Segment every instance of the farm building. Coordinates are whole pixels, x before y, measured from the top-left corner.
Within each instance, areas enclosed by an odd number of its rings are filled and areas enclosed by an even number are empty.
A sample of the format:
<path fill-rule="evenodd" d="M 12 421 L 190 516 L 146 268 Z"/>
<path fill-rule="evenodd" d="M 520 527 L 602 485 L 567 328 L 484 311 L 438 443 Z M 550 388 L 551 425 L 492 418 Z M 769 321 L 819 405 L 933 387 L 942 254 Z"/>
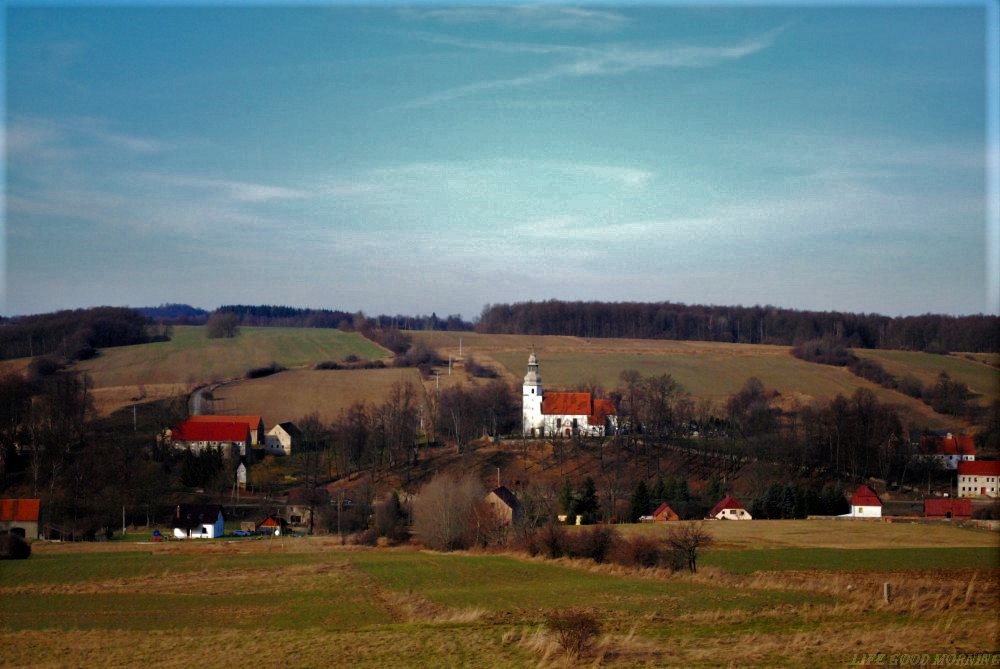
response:
<path fill-rule="evenodd" d="M 40 513 L 41 505 L 39 499 L 0 499 L 0 534 L 7 533 L 15 534 L 23 538 L 38 538 L 40 534 Z"/>
<path fill-rule="evenodd" d="M 958 463 L 958 497 L 962 498 L 981 497 L 997 498 L 1000 494 L 1000 461 L 982 461 L 962 462 Z"/>
<path fill-rule="evenodd" d="M 609 400 L 594 398 L 590 392 L 544 392 L 537 357 L 533 351 L 528 358 L 528 369 L 524 378 L 522 396 L 522 434 L 533 436 L 603 436 L 614 430 L 616 410 L 614 403 Z"/>
<path fill-rule="evenodd" d="M 975 447 L 973 435 L 954 435 L 948 432 L 945 436 L 929 435 L 922 437 L 919 442 L 921 453 L 918 457 L 939 462 L 943 468 L 952 471 L 956 470 L 960 462 L 975 461 Z"/>
<path fill-rule="evenodd" d="M 175 537 L 180 539 L 189 538 L 217 538 L 222 536 L 224 532 L 224 516 L 222 506 L 217 504 L 180 504 L 176 508 L 172 526 Z"/>
<path fill-rule="evenodd" d="M 317 488 L 311 489 L 303 487 L 290 489 L 286 503 L 286 514 L 289 524 L 293 526 L 311 526 L 313 512 L 319 513 L 325 507 L 329 505 L 331 500 L 329 491 L 324 488 Z"/>
<path fill-rule="evenodd" d="M 967 519 L 971 518 L 972 512 L 972 505 L 971 500 L 967 499 L 945 498 L 928 498 L 924 500 L 924 515 L 926 518 L 949 519 Z"/>
<path fill-rule="evenodd" d="M 850 499 L 851 512 L 843 515 L 848 517 L 861 518 L 878 518 L 882 517 L 882 502 L 876 493 L 866 485 L 860 485 Z"/>
<path fill-rule="evenodd" d="M 264 449 L 266 454 L 275 455 L 292 455 L 294 447 L 301 442 L 302 434 L 296 425 L 292 422 L 283 422 L 276 425 L 269 430 L 266 435 Z"/>
<path fill-rule="evenodd" d="M 723 520 L 752 520 L 752 516 L 742 504 L 735 498 L 731 495 L 728 495 L 712 508 L 708 515 L 709 518 Z"/>
<path fill-rule="evenodd" d="M 190 423 L 242 423 L 246 425 L 250 433 L 250 445 L 254 448 L 262 448 L 265 442 L 265 425 L 261 416 L 257 415 L 204 415 L 200 416 L 193 416 L 188 419 Z"/>
<path fill-rule="evenodd" d="M 256 525 L 255 530 L 258 534 L 280 536 L 286 533 L 286 528 L 288 524 L 283 518 L 272 514 L 267 517 Z"/>
<path fill-rule="evenodd" d="M 213 448 L 221 449 L 224 457 L 236 459 L 243 457 L 252 457 L 250 430 L 245 422 L 221 421 L 206 422 L 190 419 L 178 425 L 170 431 L 170 439 L 173 446 L 180 449 L 188 448 L 196 454 Z"/>
<path fill-rule="evenodd" d="M 514 493 L 504 486 L 500 486 L 487 493 L 485 500 L 492 508 L 494 513 L 501 525 L 510 525 L 516 523 L 521 520 L 523 510 L 520 502 Z"/>
<path fill-rule="evenodd" d="M 677 513 L 665 502 L 658 506 L 652 515 L 653 522 L 659 522 L 676 521 L 680 519 Z"/>

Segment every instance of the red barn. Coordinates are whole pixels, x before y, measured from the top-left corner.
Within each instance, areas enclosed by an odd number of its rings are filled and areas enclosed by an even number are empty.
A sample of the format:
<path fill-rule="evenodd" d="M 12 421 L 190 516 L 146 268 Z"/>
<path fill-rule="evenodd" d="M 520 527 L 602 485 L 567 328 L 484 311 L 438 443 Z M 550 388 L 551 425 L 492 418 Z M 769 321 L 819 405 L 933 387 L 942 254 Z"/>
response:
<path fill-rule="evenodd" d="M 945 498 L 928 498 L 924 500 L 924 515 L 926 518 L 947 519 L 967 519 L 971 518 L 972 512 L 972 505 L 971 500 L 967 499 Z"/>

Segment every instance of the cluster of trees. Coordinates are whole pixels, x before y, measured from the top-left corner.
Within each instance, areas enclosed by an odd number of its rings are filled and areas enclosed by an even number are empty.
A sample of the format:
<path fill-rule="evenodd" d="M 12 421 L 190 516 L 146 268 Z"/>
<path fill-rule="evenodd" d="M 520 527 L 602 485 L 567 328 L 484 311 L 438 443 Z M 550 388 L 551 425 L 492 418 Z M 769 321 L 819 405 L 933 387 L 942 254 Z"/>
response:
<path fill-rule="evenodd" d="M 783 484 L 773 483 L 751 501 L 750 512 L 754 519 L 801 519 L 812 515 L 831 516 L 842 515 L 850 512 L 850 505 L 840 484 L 827 484 L 820 490 L 808 485 L 801 486 L 794 483 Z"/>
<path fill-rule="evenodd" d="M 726 306 L 688 305 L 668 302 L 646 303 L 569 302 L 551 301 L 488 305 L 483 310 L 476 325 L 477 332 L 492 333 L 666 339 L 790 345 L 831 336 L 851 347 L 941 351 L 1000 351 L 1000 318 L 988 315 L 952 316 L 930 314 L 896 318 L 874 314 L 804 311 L 765 306 Z"/>
<path fill-rule="evenodd" d="M 132 309 L 113 307 L 94 308 L 62 311 L 48 314 L 17 317 L 0 321 L 0 359 L 40 356 L 53 356 L 63 362 L 69 362 L 90 358 L 101 348 L 138 344 L 168 339 L 171 333 L 169 327 L 155 324 L 148 318 Z"/>

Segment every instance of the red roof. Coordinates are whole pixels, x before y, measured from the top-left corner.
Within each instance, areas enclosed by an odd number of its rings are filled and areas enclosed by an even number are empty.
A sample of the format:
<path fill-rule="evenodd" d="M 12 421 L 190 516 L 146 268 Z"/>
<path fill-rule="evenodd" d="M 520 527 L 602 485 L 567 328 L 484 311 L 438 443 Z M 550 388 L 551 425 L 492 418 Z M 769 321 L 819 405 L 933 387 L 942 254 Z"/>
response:
<path fill-rule="evenodd" d="M 921 441 L 921 445 L 926 452 L 942 455 L 975 455 L 975 447 L 973 435 L 949 435 L 945 437 L 924 437 Z"/>
<path fill-rule="evenodd" d="M 201 416 L 193 416 L 189 418 L 189 422 L 202 423 L 243 423 L 247 425 L 250 430 L 257 430 L 262 427 L 263 420 L 261 416 L 257 415 L 203 415 Z"/>
<path fill-rule="evenodd" d="M 249 440 L 249 430 L 246 422 L 227 421 L 201 422 L 188 419 L 172 430 L 171 439 L 175 441 L 200 442 L 239 442 L 244 443 Z"/>
<path fill-rule="evenodd" d="M 546 415 L 563 415 L 590 416 L 592 412 L 592 397 L 590 393 L 572 392 L 545 392 L 543 398 L 542 413 Z"/>
<path fill-rule="evenodd" d="M 876 493 L 866 485 L 861 485 L 855 492 L 850 501 L 851 506 L 882 506 L 882 502 Z"/>
<path fill-rule="evenodd" d="M 613 401 L 606 399 L 593 399 L 593 413 L 588 416 L 588 424 L 599 426 L 605 424 L 607 416 L 616 414 L 616 408 Z"/>
<path fill-rule="evenodd" d="M 669 517 L 677 517 L 677 515 L 665 501 L 653 512 L 652 516 L 655 518 L 662 516 Z"/>
<path fill-rule="evenodd" d="M 1000 461 L 994 461 L 979 460 L 975 461 L 962 461 L 958 463 L 958 475 L 991 476 L 1000 476 Z"/>
<path fill-rule="evenodd" d="M 709 516 L 714 517 L 718 515 L 721 511 L 728 509 L 746 509 L 737 499 L 730 495 L 728 495 L 714 506 L 709 513 Z"/>
<path fill-rule="evenodd" d="M 40 499 L 0 499 L 0 521 L 5 522 L 37 522 L 39 519 L 40 505 Z"/>
<path fill-rule="evenodd" d="M 972 504 L 970 499 L 943 498 L 928 498 L 924 500 L 924 517 L 948 517 L 949 511 L 952 518 L 971 518 L 972 510 Z"/>

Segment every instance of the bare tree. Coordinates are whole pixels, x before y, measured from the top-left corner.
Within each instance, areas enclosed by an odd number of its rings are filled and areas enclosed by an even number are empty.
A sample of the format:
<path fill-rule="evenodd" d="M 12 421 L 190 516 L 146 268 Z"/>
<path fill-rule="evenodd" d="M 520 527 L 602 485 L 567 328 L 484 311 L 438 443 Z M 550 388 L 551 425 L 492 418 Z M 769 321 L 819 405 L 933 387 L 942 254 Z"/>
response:
<path fill-rule="evenodd" d="M 713 541 L 712 535 L 705 527 L 703 522 L 691 523 L 679 523 L 670 528 L 666 540 L 673 554 L 673 563 L 678 566 L 685 565 L 691 573 L 697 572 L 697 562 L 699 551 L 709 546 Z"/>
<path fill-rule="evenodd" d="M 481 520 L 478 508 L 484 496 L 482 484 L 469 474 L 459 477 L 453 474 L 437 474 L 413 500 L 413 521 L 414 531 L 424 545 L 433 549 L 446 551 L 468 548 L 477 540 L 477 520 Z"/>

